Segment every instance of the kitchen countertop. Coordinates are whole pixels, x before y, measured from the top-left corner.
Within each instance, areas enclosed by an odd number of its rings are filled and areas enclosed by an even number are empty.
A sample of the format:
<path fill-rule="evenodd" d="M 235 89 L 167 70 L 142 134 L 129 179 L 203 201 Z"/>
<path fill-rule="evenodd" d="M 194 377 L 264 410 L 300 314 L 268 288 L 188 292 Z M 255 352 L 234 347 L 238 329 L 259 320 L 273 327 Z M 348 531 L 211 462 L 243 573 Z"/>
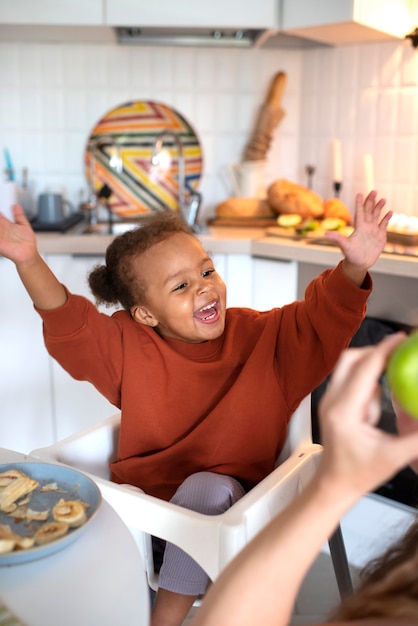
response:
<path fill-rule="evenodd" d="M 294 260 L 298 262 L 331 267 L 336 265 L 342 257 L 341 251 L 334 245 L 313 243 L 306 240 L 300 241 L 267 235 L 263 228 L 227 227 L 211 226 L 198 236 L 207 250 L 211 253 L 238 253 L 280 260 Z M 106 249 L 114 237 L 113 235 L 76 234 L 71 232 L 66 234 L 56 233 L 37 233 L 38 246 L 41 254 L 67 254 L 92 256 L 104 254 Z M 388 275 L 418 278 L 418 248 L 405 249 L 398 246 L 387 245 L 387 250 L 380 257 L 373 268 L 373 272 Z M 406 254 L 394 254 L 389 251 L 393 249 L 406 252 Z M 415 252 L 416 256 L 411 255 Z"/>

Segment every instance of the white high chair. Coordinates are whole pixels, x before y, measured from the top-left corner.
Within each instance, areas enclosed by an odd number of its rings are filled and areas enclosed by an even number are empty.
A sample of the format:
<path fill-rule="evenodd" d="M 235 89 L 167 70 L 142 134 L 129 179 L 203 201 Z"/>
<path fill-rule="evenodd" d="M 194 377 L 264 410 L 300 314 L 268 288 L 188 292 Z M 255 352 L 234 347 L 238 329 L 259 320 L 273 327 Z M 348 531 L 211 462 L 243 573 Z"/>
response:
<path fill-rule="evenodd" d="M 120 423 L 120 412 L 53 445 L 32 451 L 31 455 L 44 461 L 68 465 L 89 475 L 100 487 L 103 497 L 116 511 L 131 531 L 142 555 L 150 588 L 158 589 L 158 575 L 154 571 L 151 541 L 151 535 L 176 544 L 197 561 L 213 581 L 228 563 L 275 515 L 289 504 L 314 474 L 322 446 L 313 443 L 311 433 L 311 398 L 307 396 L 291 419 L 285 444 L 274 471 L 223 514 L 211 516 L 195 512 L 148 495 L 136 487 L 116 484 L 110 481 L 109 462 L 116 460 Z M 330 552 L 340 594 L 343 597 L 352 591 L 352 583 L 340 527 L 329 540 Z"/>

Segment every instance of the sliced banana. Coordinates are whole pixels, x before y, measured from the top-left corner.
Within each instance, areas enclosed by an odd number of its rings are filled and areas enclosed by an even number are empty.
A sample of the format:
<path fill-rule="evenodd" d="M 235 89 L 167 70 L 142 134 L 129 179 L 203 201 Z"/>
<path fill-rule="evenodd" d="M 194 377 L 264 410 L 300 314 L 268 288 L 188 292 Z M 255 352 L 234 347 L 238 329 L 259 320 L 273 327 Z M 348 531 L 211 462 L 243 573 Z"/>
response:
<path fill-rule="evenodd" d="M 16 540 L 15 549 L 26 550 L 32 548 L 35 542 L 35 538 L 32 536 L 24 536 L 26 537 L 17 536 Z"/>
<path fill-rule="evenodd" d="M 86 511 L 87 504 L 79 500 L 67 501 L 61 498 L 58 503 L 52 508 L 52 515 L 55 521 L 59 521 L 67 523 L 71 527 L 77 527 L 83 524 L 87 520 Z"/>
<path fill-rule="evenodd" d="M 9 538 L 1 539 L 0 537 L 0 554 L 5 554 L 14 550 L 16 543 L 16 542 L 13 538 Z"/>
<path fill-rule="evenodd" d="M 10 512 L 10 507 L 18 500 L 34 490 L 38 487 L 39 483 L 26 475 L 14 478 L 9 484 L 0 490 L 0 510 L 6 512 Z"/>
<path fill-rule="evenodd" d="M 30 509 L 32 508 L 27 508 L 25 516 L 27 520 L 34 521 L 46 521 L 48 518 L 50 511 L 51 510 L 47 509 L 43 511 L 37 511 Z"/>
<path fill-rule="evenodd" d="M 24 473 L 17 469 L 12 468 L 4 472 L 0 473 L 0 488 L 1 488 L 5 487 L 16 479 L 25 477 Z"/>
<path fill-rule="evenodd" d="M 53 521 L 55 522 L 50 522 L 43 525 L 36 532 L 34 536 L 34 540 L 36 544 L 41 545 L 46 544 L 50 542 L 58 539 L 64 536 L 68 532 L 69 526 L 65 522 L 61 522 Z"/>
<path fill-rule="evenodd" d="M 12 531 L 9 525 L 4 524 L 0 524 L 0 555 L 18 549 L 27 549 L 32 547 L 34 543 L 34 538 L 30 536 L 22 537 Z"/>
<path fill-rule="evenodd" d="M 16 541 L 16 536 L 11 529 L 9 525 L 4 524 L 0 524 L 0 554 L 2 554 L 13 551 L 15 547 Z"/>

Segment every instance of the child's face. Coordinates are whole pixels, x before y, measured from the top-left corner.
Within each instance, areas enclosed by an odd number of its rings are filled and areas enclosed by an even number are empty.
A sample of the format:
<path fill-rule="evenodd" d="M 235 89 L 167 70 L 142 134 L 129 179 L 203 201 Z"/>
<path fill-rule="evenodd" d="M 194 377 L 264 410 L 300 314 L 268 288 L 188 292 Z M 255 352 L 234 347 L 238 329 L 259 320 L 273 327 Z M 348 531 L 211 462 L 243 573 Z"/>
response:
<path fill-rule="evenodd" d="M 213 263 L 199 242 L 192 236 L 185 233 L 176 233 L 164 241 L 154 245 L 135 261 L 136 270 L 146 283 L 146 304 L 131 307 L 131 314 L 136 321 L 153 326 L 161 336 L 179 339 L 191 343 L 196 343 L 218 338 L 222 333 L 225 325 L 226 293 L 225 284 L 215 270 Z"/>

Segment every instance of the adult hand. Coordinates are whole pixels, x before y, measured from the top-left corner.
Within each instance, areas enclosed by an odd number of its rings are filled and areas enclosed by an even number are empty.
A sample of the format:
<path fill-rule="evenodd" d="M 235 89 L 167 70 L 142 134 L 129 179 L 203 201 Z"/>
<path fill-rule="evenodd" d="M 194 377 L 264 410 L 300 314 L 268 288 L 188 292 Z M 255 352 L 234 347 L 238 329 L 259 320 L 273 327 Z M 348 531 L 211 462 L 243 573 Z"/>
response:
<path fill-rule="evenodd" d="M 397 420 L 397 426 L 398 432 L 402 435 L 413 433 L 418 431 L 418 419 L 414 418 L 403 409 L 399 404 L 393 396 L 392 398 L 392 403 L 393 407 Z M 413 470 L 418 474 L 418 459 L 410 463 Z"/>
<path fill-rule="evenodd" d="M 380 393 L 378 379 L 385 368 L 389 357 L 395 347 L 405 339 L 404 333 L 396 333 L 389 336 L 377 345 L 364 348 L 353 348 L 346 350 L 340 358 L 327 390 L 320 403 L 319 410 L 324 451 L 319 470 L 325 473 L 342 488 L 355 499 L 364 493 L 374 489 L 411 462 L 418 459 L 418 428 L 412 429 L 399 435 L 387 433 L 376 427 L 381 412 Z"/>

